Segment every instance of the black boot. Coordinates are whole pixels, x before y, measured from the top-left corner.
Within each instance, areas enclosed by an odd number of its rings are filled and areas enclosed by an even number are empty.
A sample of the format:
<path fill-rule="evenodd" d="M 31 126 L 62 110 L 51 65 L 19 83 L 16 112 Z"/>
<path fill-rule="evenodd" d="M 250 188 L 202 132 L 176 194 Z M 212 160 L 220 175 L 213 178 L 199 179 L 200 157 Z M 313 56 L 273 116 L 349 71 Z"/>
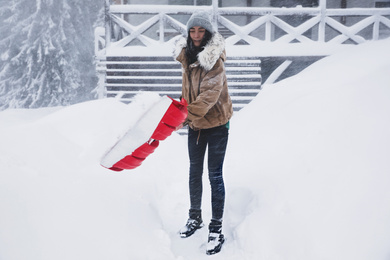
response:
<path fill-rule="evenodd" d="M 201 215 L 201 210 L 198 210 L 190 209 L 189 214 L 189 219 L 188 219 L 186 224 L 179 232 L 181 237 L 184 238 L 191 236 L 196 230 L 201 228 L 204 226 L 203 223 Z"/>
<path fill-rule="evenodd" d="M 209 227 L 209 233 L 206 254 L 209 255 L 215 254 L 221 251 L 222 246 L 225 241 L 224 236 L 222 233 L 222 221 L 218 220 L 212 219 L 210 224 Z"/>

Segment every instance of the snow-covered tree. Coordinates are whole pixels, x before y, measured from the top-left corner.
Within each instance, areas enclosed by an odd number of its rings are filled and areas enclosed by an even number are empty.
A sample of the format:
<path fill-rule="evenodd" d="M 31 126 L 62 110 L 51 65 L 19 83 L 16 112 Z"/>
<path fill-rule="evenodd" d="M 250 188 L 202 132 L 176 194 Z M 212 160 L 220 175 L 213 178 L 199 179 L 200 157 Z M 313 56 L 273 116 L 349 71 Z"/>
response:
<path fill-rule="evenodd" d="M 85 1 L 71 0 L 0 0 L 0 47 L 0 109 L 13 108 L 34 108 L 48 106 L 67 105 L 92 98 L 92 92 L 96 84 L 95 70 L 93 60 L 93 23 L 96 19 L 97 11 L 96 1 L 92 0 Z"/>

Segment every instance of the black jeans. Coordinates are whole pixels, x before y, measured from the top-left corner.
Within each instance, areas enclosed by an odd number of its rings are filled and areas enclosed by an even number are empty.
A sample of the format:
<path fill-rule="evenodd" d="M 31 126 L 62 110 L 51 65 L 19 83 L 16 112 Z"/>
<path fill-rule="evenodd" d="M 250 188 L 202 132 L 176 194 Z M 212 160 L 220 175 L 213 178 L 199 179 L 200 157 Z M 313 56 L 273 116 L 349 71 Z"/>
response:
<path fill-rule="evenodd" d="M 206 151 L 206 147 L 208 147 L 208 165 L 209 179 L 211 188 L 212 218 L 218 220 L 222 220 L 225 200 L 225 189 L 222 171 L 223 165 L 228 139 L 229 129 L 224 125 L 218 127 L 196 131 L 189 128 L 188 137 L 188 145 L 190 162 L 189 185 L 191 209 L 200 211 L 201 207 L 203 186 L 202 181 L 204 159 Z"/>

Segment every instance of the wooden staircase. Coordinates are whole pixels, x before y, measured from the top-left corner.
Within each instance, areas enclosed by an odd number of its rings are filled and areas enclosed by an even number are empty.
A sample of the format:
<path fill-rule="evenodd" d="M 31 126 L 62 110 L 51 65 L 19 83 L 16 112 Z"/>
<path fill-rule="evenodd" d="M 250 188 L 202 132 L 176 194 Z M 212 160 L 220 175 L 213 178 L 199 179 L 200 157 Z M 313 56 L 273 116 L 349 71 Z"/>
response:
<path fill-rule="evenodd" d="M 129 103 L 135 95 L 141 91 L 150 91 L 159 93 L 161 95 L 167 95 L 177 100 L 181 95 L 182 72 L 181 65 L 170 56 L 156 56 L 152 57 L 148 56 L 130 57 L 108 56 L 106 59 L 106 85 L 107 97 L 116 97 L 124 102 Z M 234 111 L 238 111 L 251 101 L 261 89 L 260 61 L 260 57 L 228 57 L 225 64 L 229 90 L 230 95 L 232 99 Z"/>

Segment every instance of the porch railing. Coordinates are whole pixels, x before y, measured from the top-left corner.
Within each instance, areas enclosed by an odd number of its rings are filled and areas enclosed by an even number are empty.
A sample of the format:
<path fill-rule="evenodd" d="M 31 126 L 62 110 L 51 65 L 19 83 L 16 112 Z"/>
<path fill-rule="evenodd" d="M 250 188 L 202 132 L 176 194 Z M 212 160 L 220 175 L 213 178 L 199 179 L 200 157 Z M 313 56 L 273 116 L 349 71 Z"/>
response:
<path fill-rule="evenodd" d="M 369 40 L 377 40 L 390 36 L 390 8 L 362 8 L 340 9 L 326 9 L 326 0 L 320 0 L 318 7 L 275 8 L 257 7 L 218 7 L 218 0 L 213 0 L 211 6 L 136 5 L 110 5 L 108 0 L 106 0 L 106 23 L 105 30 L 97 30 L 95 37 L 95 51 L 98 58 L 105 56 L 105 49 L 111 47 L 122 47 L 138 45 L 149 47 L 160 44 L 169 44 L 177 34 L 186 35 L 185 23 L 178 20 L 177 15 L 189 15 L 198 10 L 208 10 L 212 16 L 215 28 L 221 28 L 230 32 L 226 39 L 227 45 L 246 44 L 252 46 L 268 43 L 283 44 L 302 43 L 302 44 L 315 42 L 328 44 L 359 44 Z M 132 24 L 124 17 L 134 15 L 140 15 L 149 16 L 146 20 L 137 25 Z M 251 16 L 252 21 L 243 25 L 233 22 L 234 18 Z M 294 17 L 302 22 L 294 26 L 287 21 L 290 17 Z M 152 28 L 157 28 L 154 35 L 145 33 Z"/>

